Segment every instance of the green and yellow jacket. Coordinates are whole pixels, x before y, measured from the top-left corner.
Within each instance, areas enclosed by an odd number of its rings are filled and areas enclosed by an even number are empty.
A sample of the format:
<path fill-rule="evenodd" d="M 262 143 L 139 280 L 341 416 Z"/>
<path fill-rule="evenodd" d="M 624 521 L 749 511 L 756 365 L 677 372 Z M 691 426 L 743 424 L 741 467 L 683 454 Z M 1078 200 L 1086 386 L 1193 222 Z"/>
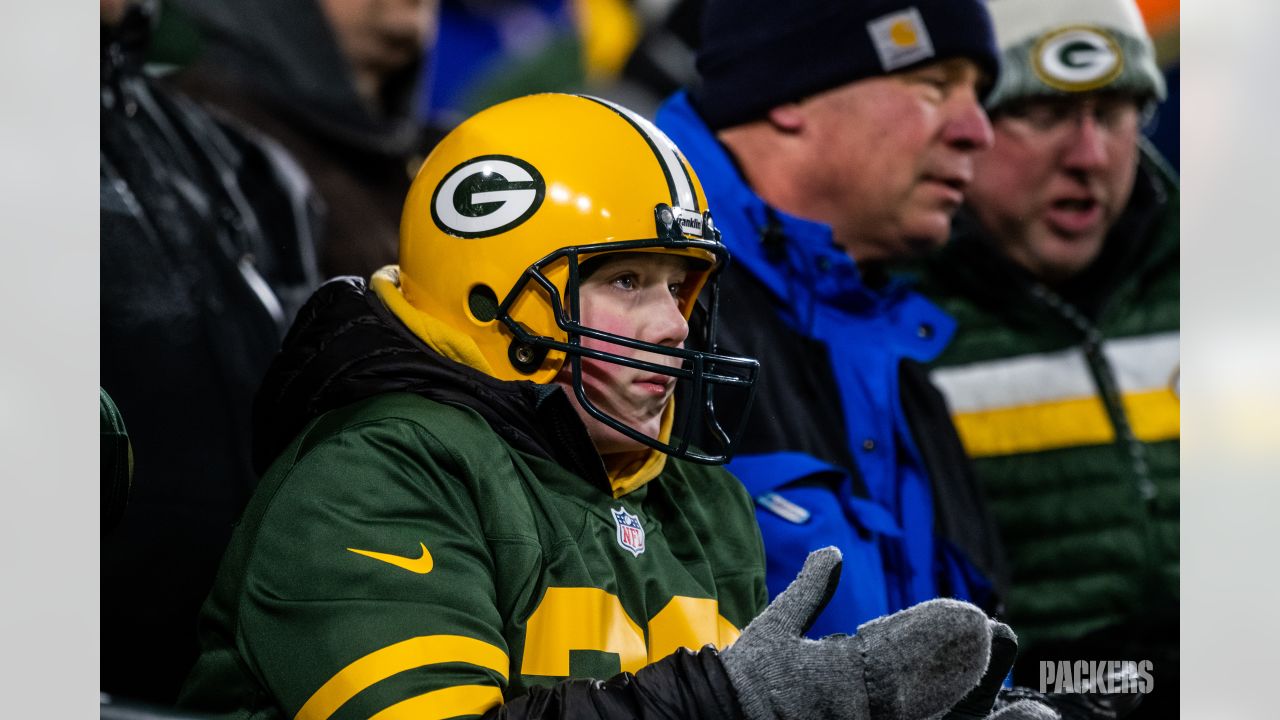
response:
<path fill-rule="evenodd" d="M 1100 258 L 1066 286 L 1050 289 L 1004 258 L 968 218 L 958 218 L 956 237 L 929 263 L 922 290 L 959 321 L 955 339 L 934 365 L 932 377 L 946 396 L 958 430 L 995 516 L 1012 565 L 1007 615 L 1028 655 L 1039 645 L 1075 641 L 1087 635 L 1126 632 L 1160 617 L 1176 624 L 1179 568 L 1179 239 L 1177 182 L 1160 161 L 1145 150 L 1130 203 L 1106 241 Z"/>
<path fill-rule="evenodd" d="M 709 644 L 723 649 L 766 604 L 762 547 L 750 500 L 736 479 L 723 470 L 667 459 L 656 476 L 634 488 L 615 488 L 566 394 L 555 386 L 500 382 L 436 353 L 408 330 L 363 283 L 349 277 L 329 282 L 305 306 L 264 384 L 254 412 L 259 458 L 274 457 L 235 533 L 201 620 L 202 653 L 184 689 L 183 706 L 251 718 L 442 718 L 504 712 L 506 717 L 578 716 L 739 718 L 736 698 L 713 648 L 694 652 Z M 607 683 L 565 678 L 613 678 Z"/>

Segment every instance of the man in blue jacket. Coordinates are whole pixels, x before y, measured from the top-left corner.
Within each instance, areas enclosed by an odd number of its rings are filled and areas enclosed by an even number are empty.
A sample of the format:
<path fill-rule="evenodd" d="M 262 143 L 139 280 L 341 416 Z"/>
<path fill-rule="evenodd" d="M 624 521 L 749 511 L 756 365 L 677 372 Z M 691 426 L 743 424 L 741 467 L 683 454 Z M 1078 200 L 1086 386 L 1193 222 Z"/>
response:
<path fill-rule="evenodd" d="M 762 374 L 740 457 L 730 465 L 754 497 L 766 547 L 770 595 L 781 592 L 809 551 L 829 544 L 841 547 L 846 563 L 836 595 L 810 635 L 852 631 L 866 620 L 936 596 L 962 597 L 994 610 L 1003 573 L 1002 555 L 945 406 L 920 367 L 943 351 L 954 325 L 934 304 L 886 278 L 877 264 L 941 245 L 972 175 L 973 157 L 991 144 L 993 133 L 980 101 L 997 74 L 998 53 L 985 4 L 980 0 L 791 0 L 709 0 L 697 60 L 702 83 L 667 100 L 656 122 L 684 150 L 701 176 L 734 259 L 721 286 L 720 348 L 761 358 Z"/>

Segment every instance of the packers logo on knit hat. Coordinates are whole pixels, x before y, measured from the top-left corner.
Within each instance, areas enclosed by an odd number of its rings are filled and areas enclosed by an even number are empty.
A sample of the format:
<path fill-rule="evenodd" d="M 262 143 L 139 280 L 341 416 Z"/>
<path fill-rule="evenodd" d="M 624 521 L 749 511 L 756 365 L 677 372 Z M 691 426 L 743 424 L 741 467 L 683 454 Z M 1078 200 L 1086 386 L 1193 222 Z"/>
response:
<path fill-rule="evenodd" d="M 1120 75 L 1124 67 L 1124 55 L 1117 41 L 1105 30 L 1095 27 L 1078 26 L 1063 28 L 1045 35 L 1034 46 L 1031 53 L 1032 69 L 1039 79 L 1052 88 L 1069 92 L 1083 92 L 1106 86 Z"/>
<path fill-rule="evenodd" d="M 918 9 L 913 6 L 906 9 L 883 16 L 868 22 L 867 27 L 884 72 L 890 72 L 899 68 L 933 57 L 935 53 L 929 33 Z"/>
<path fill-rule="evenodd" d="M 1131 94 L 1140 99 L 1163 99 L 1165 95 L 1164 77 L 1156 63 L 1154 49 L 1136 0 L 991 0 L 988 4 L 1002 54 L 1000 75 L 984 102 L 990 111 L 1021 98 L 1092 92 L 1104 90 Z"/>

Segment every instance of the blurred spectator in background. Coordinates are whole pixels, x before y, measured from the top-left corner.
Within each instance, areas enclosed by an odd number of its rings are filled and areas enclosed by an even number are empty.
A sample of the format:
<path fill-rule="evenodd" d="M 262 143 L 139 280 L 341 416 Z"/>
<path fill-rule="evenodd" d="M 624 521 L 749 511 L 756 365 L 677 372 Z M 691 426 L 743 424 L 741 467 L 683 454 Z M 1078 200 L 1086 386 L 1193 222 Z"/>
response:
<path fill-rule="evenodd" d="M 423 73 L 417 115 L 437 127 L 452 127 L 459 119 L 495 103 L 524 94 L 545 91 L 583 91 L 619 102 L 650 116 L 664 97 L 696 80 L 695 55 L 704 0 L 441 0 L 437 44 L 428 50 L 429 72 Z M 1138 0 L 1156 47 L 1157 61 L 1164 74 L 1169 93 L 1144 131 L 1174 168 L 1178 168 L 1179 116 L 1179 0 Z"/>
<path fill-rule="evenodd" d="M 382 266 L 396 262 L 400 211 L 413 174 L 432 140 L 413 116 L 414 96 L 421 70 L 423 49 L 435 36 L 436 0 L 178 0 L 199 32 L 202 50 L 193 64 L 175 75 L 174 81 L 181 90 L 256 128 L 282 143 L 301 163 L 326 202 L 325 229 L 319 251 L 321 271 L 327 276 L 349 274 L 367 277 Z"/>
<path fill-rule="evenodd" d="M 531 93 L 552 91 L 585 92 L 619 102 L 650 116 L 662 99 L 695 77 L 693 48 L 696 44 L 702 0 L 440 0 L 439 38 L 429 54 L 430 74 L 423 78 L 424 89 L 417 112 L 433 125 L 451 127 L 462 118 L 498 102 Z"/>
<path fill-rule="evenodd" d="M 1179 471 L 1179 229 L 1177 180 L 1140 134 L 1145 112 L 1165 91 L 1148 36 L 1133 0 L 993 0 L 990 5 L 1003 55 L 1003 72 L 988 101 L 995 132 L 994 148 L 979 158 L 954 239 L 930 264 L 927 289 L 960 323 L 956 339 L 939 359 L 933 377 L 944 392 L 1010 552 L 1012 579 L 1007 616 L 1022 642 L 1023 681 L 1035 684 L 1036 660 L 1152 660 L 1155 692 L 1139 710 L 1150 717 L 1176 717 L 1178 694 Z"/>
<path fill-rule="evenodd" d="M 623 98 L 639 107 L 652 108 L 654 112 L 663 100 L 683 87 L 692 85 L 697 81 L 696 50 L 699 44 L 700 22 L 704 8 L 704 0 L 663 0 L 658 2 L 634 2 L 643 29 L 634 49 L 611 88 L 603 92 Z"/>
<path fill-rule="evenodd" d="M 554 91 L 580 91 L 586 88 L 588 19 L 604 15 L 622 22 L 614 22 L 606 33 L 613 43 L 621 45 L 622 59 L 630 48 L 627 39 L 631 32 L 627 15 L 616 12 L 627 4 L 622 0 L 598 0 L 594 3 L 572 0 L 440 0 L 440 33 L 430 53 L 430 75 L 424 77 L 419 113 L 434 125 L 451 127 L 472 114 L 497 103 L 531 93 Z M 590 12 L 594 5 L 600 12 Z"/>
<path fill-rule="evenodd" d="M 886 283 L 877 263 L 944 243 L 977 154 L 991 143 L 991 128 L 981 106 L 981 92 L 996 76 L 998 51 L 984 3 L 977 0 L 793 0 L 709 0 L 697 62 L 702 84 L 669 100 L 657 113 L 657 123 L 685 152 L 700 175 L 733 258 L 722 282 L 721 350 L 761 357 L 761 378 L 740 454 L 729 466 L 754 496 L 768 557 L 769 593 L 781 592 L 809 551 L 832 543 L 844 551 L 843 581 L 810 634 L 853 632 L 860 622 L 939 595 L 965 598 L 992 609 L 1004 559 L 945 406 L 921 365 L 937 356 L 950 338 L 953 324 L 938 308 L 898 284 Z M 716 407 L 742 413 L 720 397 Z"/>
<path fill-rule="evenodd" d="M 314 260 L 310 189 L 301 170 L 278 148 L 218 123 L 195 103 L 162 90 L 141 68 L 155 4 L 101 0 L 101 262 L 101 385 L 126 419 L 136 463 L 127 507 L 104 504 L 104 533 L 101 551 L 101 691 L 160 702 L 170 702 L 196 653 L 195 620 L 232 527 L 255 482 L 248 435 L 251 398 L 297 307 L 319 282 Z M 105 532 L 122 511 L 123 518 L 113 532 Z"/>

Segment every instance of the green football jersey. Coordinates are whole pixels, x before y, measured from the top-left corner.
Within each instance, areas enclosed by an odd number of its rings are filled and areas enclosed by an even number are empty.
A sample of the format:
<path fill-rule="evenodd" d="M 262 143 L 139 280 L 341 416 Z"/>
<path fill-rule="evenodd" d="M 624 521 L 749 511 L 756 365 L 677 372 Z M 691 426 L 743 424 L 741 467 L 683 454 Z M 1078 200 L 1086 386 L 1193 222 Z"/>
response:
<path fill-rule="evenodd" d="M 767 603 L 761 542 L 749 496 L 727 471 L 669 459 L 661 475 L 622 498 L 547 459 L 515 451 L 473 411 L 397 392 L 375 397 L 320 416 L 305 429 L 264 476 L 233 537 L 201 621 L 202 653 L 184 691 L 183 705 L 253 717 L 294 717 L 305 720 L 399 715 L 438 718 L 477 714 L 536 685 L 550 685 L 568 676 L 604 678 L 657 661 L 680 647 L 726 646 Z"/>

